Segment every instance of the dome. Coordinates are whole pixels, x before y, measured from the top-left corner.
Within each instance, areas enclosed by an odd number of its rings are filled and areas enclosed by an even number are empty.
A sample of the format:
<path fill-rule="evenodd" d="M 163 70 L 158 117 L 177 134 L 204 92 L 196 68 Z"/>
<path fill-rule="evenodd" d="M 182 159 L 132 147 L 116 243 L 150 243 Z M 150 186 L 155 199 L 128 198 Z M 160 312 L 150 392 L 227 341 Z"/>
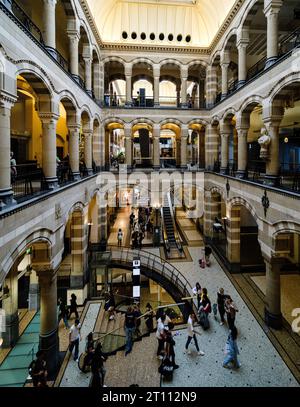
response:
<path fill-rule="evenodd" d="M 236 0 L 86 0 L 99 32 L 101 38 L 104 43 L 116 43 L 158 45 L 190 46 L 201 47 L 208 47 L 219 30 L 234 4 Z"/>

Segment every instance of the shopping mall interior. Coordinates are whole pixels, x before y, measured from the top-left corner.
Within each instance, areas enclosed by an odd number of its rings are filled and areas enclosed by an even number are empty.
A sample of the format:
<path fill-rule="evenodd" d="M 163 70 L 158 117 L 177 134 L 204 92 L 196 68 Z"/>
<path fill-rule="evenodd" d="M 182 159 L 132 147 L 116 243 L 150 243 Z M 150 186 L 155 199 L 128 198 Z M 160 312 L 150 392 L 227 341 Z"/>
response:
<path fill-rule="evenodd" d="M 83 371 L 82 364 L 87 354 L 86 339 L 90 332 L 94 348 L 100 343 L 105 360 L 99 385 L 115 388 L 136 385 L 140 387 L 300 387 L 300 4 L 297 0 L 0 0 L 0 387 L 34 387 L 36 382 L 28 367 L 41 353 L 48 370 L 42 384 L 51 387 L 91 387 L 94 382 L 93 364 Z M 232 333 L 230 311 L 225 300 L 225 323 L 222 322 L 217 295 L 221 288 L 233 299 L 240 365 L 224 366 L 227 339 Z M 158 354 L 157 321 L 167 314 L 171 324 L 165 326 L 175 340 L 176 366 L 170 381 L 161 372 L 160 367 L 169 356 L 170 348 L 163 343 L 164 350 Z M 76 319 L 80 320 L 79 354 L 70 351 L 70 328 Z M 127 318 L 130 305 L 135 307 L 135 329 L 132 334 L 132 348 L 129 352 Z M 202 355 L 195 340 L 185 352 L 192 313 L 195 317 L 194 325 Z M 206 315 L 210 328 L 202 322 L 205 287 L 212 307 Z M 202 288 L 201 294 L 194 290 L 197 281 Z M 70 298 L 76 298 L 76 313 Z M 66 319 L 62 313 L 62 302 L 66 308 Z"/>

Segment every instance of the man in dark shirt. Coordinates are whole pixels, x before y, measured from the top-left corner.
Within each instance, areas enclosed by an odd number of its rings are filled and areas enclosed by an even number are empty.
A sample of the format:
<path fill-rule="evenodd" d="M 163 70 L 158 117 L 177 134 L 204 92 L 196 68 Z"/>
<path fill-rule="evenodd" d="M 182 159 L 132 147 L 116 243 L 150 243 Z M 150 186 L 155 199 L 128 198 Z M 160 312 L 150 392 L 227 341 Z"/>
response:
<path fill-rule="evenodd" d="M 46 365 L 45 356 L 43 351 L 38 351 L 36 355 L 36 360 L 32 361 L 29 367 L 30 374 L 32 378 L 34 388 L 35 387 L 48 387 L 47 384 L 47 372 Z"/>
<path fill-rule="evenodd" d="M 58 326 L 59 324 L 61 319 L 63 319 L 65 326 L 66 330 L 67 329 L 69 328 L 68 319 L 68 312 L 67 307 L 63 300 L 60 297 L 58 300 L 59 311 L 58 320 Z"/>
<path fill-rule="evenodd" d="M 131 306 L 129 306 L 125 315 L 125 320 L 124 327 L 126 335 L 125 356 L 132 351 L 133 341 L 133 334 L 135 330 L 136 324 L 136 317 L 134 311 Z"/>

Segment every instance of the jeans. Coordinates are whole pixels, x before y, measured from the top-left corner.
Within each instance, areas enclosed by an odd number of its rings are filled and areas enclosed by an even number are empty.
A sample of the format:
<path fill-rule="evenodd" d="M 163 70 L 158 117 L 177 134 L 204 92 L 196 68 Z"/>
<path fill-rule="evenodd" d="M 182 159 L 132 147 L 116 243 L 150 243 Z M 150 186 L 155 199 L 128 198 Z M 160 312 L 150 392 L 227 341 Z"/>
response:
<path fill-rule="evenodd" d="M 77 340 L 71 342 L 69 346 L 69 349 L 72 354 L 74 348 L 75 346 L 74 360 L 77 360 L 79 355 L 79 339 L 75 339 Z"/>
<path fill-rule="evenodd" d="M 238 368 L 240 367 L 240 363 L 237 358 L 237 354 L 234 354 L 230 353 L 228 354 L 227 354 L 223 362 L 223 365 L 224 367 L 228 365 L 228 363 L 233 362 L 235 367 Z"/>
<path fill-rule="evenodd" d="M 66 328 L 68 329 L 69 327 L 67 315 L 63 316 L 60 316 L 59 314 L 58 321 L 58 326 L 62 318 L 63 320 L 64 323 Z"/>
<path fill-rule="evenodd" d="M 164 345 L 165 341 L 162 339 L 158 339 L 158 343 L 157 356 L 161 355 L 161 354 L 164 349 Z"/>
<path fill-rule="evenodd" d="M 187 350 L 190 343 L 191 343 L 192 339 L 194 339 L 194 342 L 197 350 L 199 353 L 199 349 L 198 342 L 196 336 L 196 334 L 194 334 L 193 337 L 189 336 L 188 337 L 185 348 L 187 349 L 185 350 Z"/>
<path fill-rule="evenodd" d="M 131 328 L 125 327 L 126 338 L 126 342 L 125 349 L 126 353 L 127 353 L 131 352 L 133 344 L 133 334 L 135 330 L 135 327 Z"/>
<path fill-rule="evenodd" d="M 225 313 L 225 309 L 224 306 L 220 306 L 219 304 L 218 309 L 220 315 L 221 321 L 222 322 L 224 323 L 225 321 L 224 317 Z"/>

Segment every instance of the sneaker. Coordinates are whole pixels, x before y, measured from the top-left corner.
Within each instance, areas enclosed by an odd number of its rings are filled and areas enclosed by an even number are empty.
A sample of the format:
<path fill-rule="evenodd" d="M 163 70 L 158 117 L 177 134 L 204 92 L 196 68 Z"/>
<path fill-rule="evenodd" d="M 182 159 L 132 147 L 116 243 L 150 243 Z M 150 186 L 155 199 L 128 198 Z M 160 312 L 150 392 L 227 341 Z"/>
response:
<path fill-rule="evenodd" d="M 163 356 L 161 355 L 156 356 L 159 358 L 157 359 L 163 360 Z"/>
<path fill-rule="evenodd" d="M 220 322 L 220 326 L 223 326 L 224 324 L 224 322 Z"/>
<path fill-rule="evenodd" d="M 191 355 L 191 350 L 188 350 L 187 353 L 189 355 Z"/>
<path fill-rule="evenodd" d="M 203 356 L 206 354 L 202 351 L 198 351 L 197 355 L 198 354 L 199 356 Z"/>
<path fill-rule="evenodd" d="M 174 365 L 174 370 L 179 368 L 179 365 L 175 364 L 177 365 Z"/>
<path fill-rule="evenodd" d="M 79 358 L 75 359 L 73 360 L 78 363 L 79 362 Z"/>

